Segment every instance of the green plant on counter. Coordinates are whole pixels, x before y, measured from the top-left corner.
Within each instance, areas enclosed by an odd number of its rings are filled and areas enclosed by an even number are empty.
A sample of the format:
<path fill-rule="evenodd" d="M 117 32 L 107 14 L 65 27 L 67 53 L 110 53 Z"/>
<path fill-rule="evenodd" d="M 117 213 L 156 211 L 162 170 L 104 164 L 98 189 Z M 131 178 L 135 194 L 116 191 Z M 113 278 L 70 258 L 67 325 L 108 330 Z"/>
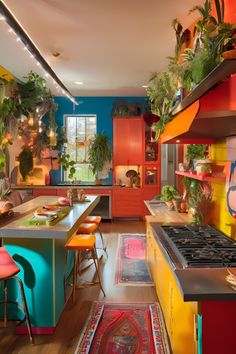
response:
<path fill-rule="evenodd" d="M 172 200 L 180 197 L 177 188 L 173 185 L 164 185 L 161 190 L 160 200 L 167 202 L 172 201 Z"/>
<path fill-rule="evenodd" d="M 198 180 L 186 177 L 183 177 L 182 181 L 184 188 L 184 197 L 187 201 L 189 211 L 192 215 L 192 223 L 198 225 L 202 225 L 207 223 L 209 214 L 212 207 L 212 189 L 208 183 L 203 183 Z"/>
<path fill-rule="evenodd" d="M 24 182 L 25 181 L 30 172 L 32 171 L 33 167 L 33 154 L 30 148 L 26 146 L 25 146 L 19 155 L 19 170 L 22 176 Z"/>
<path fill-rule="evenodd" d="M 101 133 L 96 135 L 95 139 L 90 143 L 88 150 L 88 162 L 92 171 L 95 176 L 97 173 L 102 171 L 106 162 L 110 162 L 112 158 L 112 154 L 110 146 L 108 137 L 103 133 Z"/>

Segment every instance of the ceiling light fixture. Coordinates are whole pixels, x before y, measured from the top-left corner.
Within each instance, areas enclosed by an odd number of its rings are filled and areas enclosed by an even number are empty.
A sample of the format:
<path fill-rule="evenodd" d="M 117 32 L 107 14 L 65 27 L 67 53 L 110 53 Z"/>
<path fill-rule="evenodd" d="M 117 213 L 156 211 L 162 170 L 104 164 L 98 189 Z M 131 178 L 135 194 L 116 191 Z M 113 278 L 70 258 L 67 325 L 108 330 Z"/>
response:
<path fill-rule="evenodd" d="M 147 89 L 148 87 L 148 85 L 142 85 L 143 88 Z"/>
<path fill-rule="evenodd" d="M 41 66 L 51 77 L 58 85 L 62 89 L 62 93 L 68 97 L 75 105 L 79 105 L 78 104 L 74 97 L 61 81 L 43 57 L 40 52 L 36 46 L 15 18 L 14 16 L 5 4 L 0 0 L 0 19 L 6 22 L 10 28 L 9 32 L 15 33 L 22 42 L 23 44 L 31 54 L 31 57 L 37 59 L 37 65 L 41 65 Z"/>
<path fill-rule="evenodd" d="M 83 85 L 83 82 L 81 81 L 76 81 L 75 84 L 79 85 Z"/>

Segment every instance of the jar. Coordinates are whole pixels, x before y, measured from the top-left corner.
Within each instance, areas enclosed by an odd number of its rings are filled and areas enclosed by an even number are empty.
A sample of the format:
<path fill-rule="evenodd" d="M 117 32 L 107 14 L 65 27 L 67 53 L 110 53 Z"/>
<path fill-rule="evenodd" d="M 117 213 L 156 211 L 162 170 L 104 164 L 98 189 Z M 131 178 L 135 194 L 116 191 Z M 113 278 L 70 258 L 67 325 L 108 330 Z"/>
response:
<path fill-rule="evenodd" d="M 212 161 L 205 159 L 207 160 L 197 160 L 196 163 L 196 174 L 199 176 L 210 176 L 212 173 Z"/>
<path fill-rule="evenodd" d="M 86 195 L 84 190 L 82 189 L 80 190 L 78 190 L 78 200 L 79 202 L 83 202 L 86 198 Z"/>

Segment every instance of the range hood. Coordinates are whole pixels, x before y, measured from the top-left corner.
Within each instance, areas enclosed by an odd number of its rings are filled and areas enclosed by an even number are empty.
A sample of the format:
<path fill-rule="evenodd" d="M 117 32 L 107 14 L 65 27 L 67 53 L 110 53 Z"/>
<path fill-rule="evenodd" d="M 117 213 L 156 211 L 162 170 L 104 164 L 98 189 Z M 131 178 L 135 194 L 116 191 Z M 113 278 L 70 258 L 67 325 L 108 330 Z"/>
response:
<path fill-rule="evenodd" d="M 185 144 L 190 143 L 212 143 L 216 139 L 232 136 L 236 136 L 236 73 L 236 59 L 225 60 L 206 77 L 180 104 L 173 112 L 175 116 L 173 120 L 167 124 L 164 133 L 160 136 L 161 143 L 181 143 Z"/>

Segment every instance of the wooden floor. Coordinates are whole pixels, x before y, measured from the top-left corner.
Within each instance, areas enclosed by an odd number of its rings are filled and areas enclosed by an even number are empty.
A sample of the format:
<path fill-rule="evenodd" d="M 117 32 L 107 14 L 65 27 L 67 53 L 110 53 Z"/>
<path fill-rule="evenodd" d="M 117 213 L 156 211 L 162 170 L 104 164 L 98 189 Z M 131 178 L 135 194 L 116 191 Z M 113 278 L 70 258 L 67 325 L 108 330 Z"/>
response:
<path fill-rule="evenodd" d="M 0 330 L 0 354 L 14 353 L 27 354 L 69 354 L 74 353 L 80 336 L 81 331 L 88 316 L 92 304 L 94 300 L 120 301 L 156 301 L 157 299 L 154 287 L 116 286 L 114 284 L 115 261 L 116 257 L 118 233 L 145 233 L 145 223 L 141 221 L 115 221 L 102 223 L 101 227 L 107 247 L 108 253 L 108 258 L 104 256 L 101 263 L 104 289 L 107 297 L 105 299 L 97 286 L 86 289 L 78 289 L 76 293 L 76 300 L 73 306 L 69 300 L 61 317 L 54 334 L 49 336 L 35 336 L 35 344 L 30 346 L 28 336 L 24 335 L 14 335 L 14 329 Z"/>

